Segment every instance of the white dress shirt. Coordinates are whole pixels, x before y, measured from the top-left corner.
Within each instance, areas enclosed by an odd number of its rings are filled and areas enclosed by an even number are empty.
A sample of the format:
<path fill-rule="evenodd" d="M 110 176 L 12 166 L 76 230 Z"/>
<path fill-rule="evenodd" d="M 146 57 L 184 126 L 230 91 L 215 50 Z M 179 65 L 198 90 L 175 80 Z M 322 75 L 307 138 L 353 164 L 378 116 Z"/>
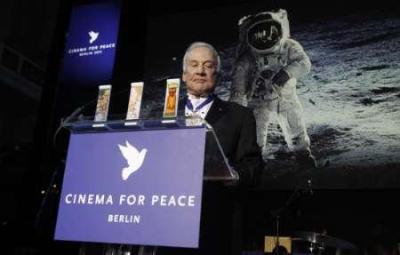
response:
<path fill-rule="evenodd" d="M 205 119 L 206 116 L 213 102 L 213 99 L 212 101 L 206 104 L 196 111 L 192 110 L 187 107 L 187 104 L 185 107 L 185 115 L 186 117 L 195 116 L 200 116 L 200 118 Z M 193 109 L 195 109 L 209 98 L 207 97 L 197 97 L 190 94 L 188 94 L 188 101 L 189 99 L 193 106 Z"/>

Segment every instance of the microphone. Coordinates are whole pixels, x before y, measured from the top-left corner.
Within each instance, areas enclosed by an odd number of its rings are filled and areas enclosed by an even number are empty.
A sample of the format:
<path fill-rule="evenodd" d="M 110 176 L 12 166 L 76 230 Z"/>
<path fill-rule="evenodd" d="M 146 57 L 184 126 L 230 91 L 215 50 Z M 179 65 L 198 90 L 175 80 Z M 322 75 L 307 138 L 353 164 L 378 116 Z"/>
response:
<path fill-rule="evenodd" d="M 60 123 L 56 130 L 54 132 L 52 142 L 54 148 L 56 148 L 56 142 L 57 136 L 64 126 L 66 124 L 72 120 L 80 114 L 90 105 L 94 103 L 97 103 L 97 98 L 95 98 L 78 107 L 70 114 L 64 118 L 63 116 L 60 120 Z M 81 115 L 77 118 L 80 119 L 82 118 L 82 115 Z"/>
<path fill-rule="evenodd" d="M 70 114 L 64 118 L 61 118 L 59 126 L 58 126 L 53 135 L 52 144 L 53 142 L 53 147 L 56 148 L 56 142 L 57 136 L 61 130 L 64 126 L 66 124 L 72 120 L 79 115 L 78 119 L 82 119 L 83 115 L 81 113 L 89 106 L 97 103 L 98 97 L 97 97 L 78 107 Z M 128 89 L 124 89 L 119 91 L 113 95 L 114 99 L 117 95 L 119 97 L 130 90 L 130 88 Z"/>
<path fill-rule="evenodd" d="M 58 126 L 53 135 L 52 143 L 54 148 L 56 148 L 56 141 L 58 133 L 59 133 L 66 123 L 67 123 L 74 118 L 84 110 L 87 105 L 87 104 L 84 105 L 77 108 L 68 116 L 64 119 L 65 118 L 61 118 L 59 126 Z"/>

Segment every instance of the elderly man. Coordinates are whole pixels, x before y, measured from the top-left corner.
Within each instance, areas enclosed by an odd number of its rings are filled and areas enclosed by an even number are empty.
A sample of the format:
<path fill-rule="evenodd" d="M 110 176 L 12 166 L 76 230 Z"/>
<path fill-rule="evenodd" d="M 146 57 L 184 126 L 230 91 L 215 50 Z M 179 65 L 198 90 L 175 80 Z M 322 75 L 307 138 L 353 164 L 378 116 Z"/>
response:
<path fill-rule="evenodd" d="M 183 59 L 183 72 L 182 79 L 186 85 L 187 93 L 185 100 L 185 112 L 186 116 L 197 115 L 206 120 L 214 129 L 226 155 L 234 169 L 238 171 L 241 183 L 247 184 L 252 183 L 261 163 L 260 151 L 256 141 L 256 129 L 254 116 L 250 109 L 241 106 L 235 103 L 222 101 L 213 93 L 219 78 L 221 63 L 220 59 L 215 49 L 209 44 L 202 42 L 195 42 L 189 46 Z"/>
<path fill-rule="evenodd" d="M 240 254 L 241 232 L 241 221 L 246 187 L 253 184 L 262 168 L 262 161 L 260 149 L 257 144 L 255 119 L 251 110 L 232 102 L 225 102 L 213 93 L 218 81 L 221 66 L 221 62 L 217 52 L 210 44 L 202 42 L 195 42 L 188 47 L 183 59 L 183 73 L 182 77 L 187 89 L 187 95 L 180 105 L 184 105 L 186 117 L 196 115 L 204 119 L 212 126 L 231 165 L 239 173 L 239 181 L 235 187 L 219 182 L 204 182 L 200 235 L 200 249 L 161 249 L 160 254 L 180 254 L 223 255 Z"/>

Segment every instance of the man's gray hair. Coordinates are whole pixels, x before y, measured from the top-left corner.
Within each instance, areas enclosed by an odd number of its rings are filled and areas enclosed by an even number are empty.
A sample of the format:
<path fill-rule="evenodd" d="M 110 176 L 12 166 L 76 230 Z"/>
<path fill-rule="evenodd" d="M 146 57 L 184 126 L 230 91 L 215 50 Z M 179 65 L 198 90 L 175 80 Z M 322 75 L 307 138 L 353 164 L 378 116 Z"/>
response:
<path fill-rule="evenodd" d="M 185 73 L 186 69 L 186 64 L 189 53 L 194 49 L 203 47 L 207 48 L 211 50 L 217 63 L 216 64 L 216 72 L 219 73 L 220 73 L 221 65 L 221 63 L 219 55 L 215 48 L 210 44 L 205 42 L 195 42 L 191 44 L 190 45 L 186 50 L 185 54 L 183 58 L 183 70 Z"/>

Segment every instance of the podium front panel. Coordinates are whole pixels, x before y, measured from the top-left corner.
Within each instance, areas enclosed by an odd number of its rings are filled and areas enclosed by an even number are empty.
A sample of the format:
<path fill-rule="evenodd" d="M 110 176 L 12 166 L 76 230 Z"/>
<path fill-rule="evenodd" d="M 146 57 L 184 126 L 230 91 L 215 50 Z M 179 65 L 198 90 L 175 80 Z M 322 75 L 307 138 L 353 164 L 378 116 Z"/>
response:
<path fill-rule="evenodd" d="M 71 134 L 54 239 L 61 240 L 165 246 L 198 248 L 205 144 L 205 128 L 178 128 L 180 129 L 148 130 L 121 132 L 78 133 Z"/>

